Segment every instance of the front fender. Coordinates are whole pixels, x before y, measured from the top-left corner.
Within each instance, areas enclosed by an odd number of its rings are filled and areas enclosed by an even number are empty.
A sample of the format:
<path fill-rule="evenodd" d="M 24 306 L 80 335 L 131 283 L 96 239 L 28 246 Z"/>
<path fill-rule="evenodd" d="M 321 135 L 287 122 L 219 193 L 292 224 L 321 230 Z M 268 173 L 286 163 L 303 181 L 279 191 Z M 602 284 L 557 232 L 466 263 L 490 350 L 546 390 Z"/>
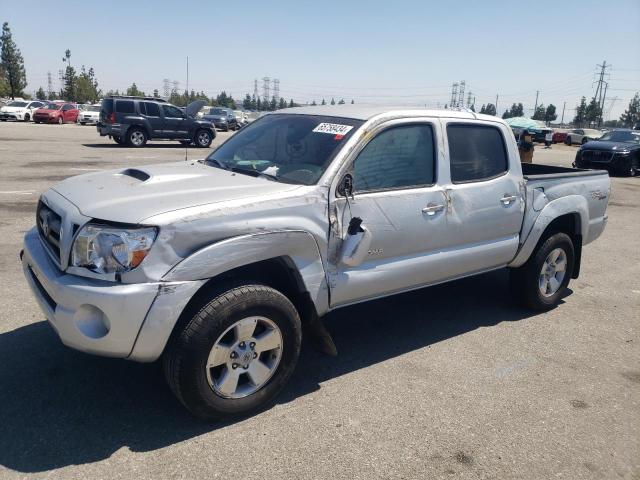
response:
<path fill-rule="evenodd" d="M 578 215 L 580 220 L 576 233 L 579 233 L 583 238 L 587 238 L 589 223 L 589 213 L 587 200 L 582 195 L 568 195 L 549 202 L 540 212 L 529 232 L 522 232 L 526 237 L 513 261 L 509 265 L 509 267 L 518 267 L 524 264 L 529 258 L 548 226 L 557 218 L 563 215 L 571 214 Z"/>
<path fill-rule="evenodd" d="M 177 264 L 163 277 L 164 281 L 176 282 L 208 279 L 236 268 L 249 265 L 261 261 L 281 257 L 287 257 L 293 262 L 314 304 L 319 315 L 326 313 L 329 303 L 327 281 L 318 245 L 313 236 L 309 232 L 294 230 L 287 230 L 244 235 L 222 240 L 197 251 Z"/>

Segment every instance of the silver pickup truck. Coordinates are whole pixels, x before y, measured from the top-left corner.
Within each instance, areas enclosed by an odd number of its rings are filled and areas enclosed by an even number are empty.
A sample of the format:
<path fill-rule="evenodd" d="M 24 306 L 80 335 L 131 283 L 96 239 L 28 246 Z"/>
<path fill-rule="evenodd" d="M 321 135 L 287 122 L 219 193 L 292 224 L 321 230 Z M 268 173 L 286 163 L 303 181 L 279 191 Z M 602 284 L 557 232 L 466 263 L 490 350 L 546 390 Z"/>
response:
<path fill-rule="evenodd" d="M 26 278 L 44 313 L 64 344 L 85 352 L 146 362 L 162 358 L 167 381 L 181 402 L 196 415 L 209 420 L 243 414 L 272 400 L 290 378 L 298 359 L 303 331 L 322 351 L 337 353 L 321 318 L 332 309 L 506 267 L 510 269 L 514 296 L 531 309 L 548 309 L 557 305 L 571 279 L 579 275 L 582 247 L 597 238 L 605 227 L 610 184 L 607 172 L 521 164 L 512 131 L 500 118 L 463 112 L 374 108 L 346 106 L 294 108 L 266 115 L 230 138 L 203 160 L 113 170 L 69 178 L 43 193 L 37 208 L 36 226 L 26 234 L 21 256 Z"/>

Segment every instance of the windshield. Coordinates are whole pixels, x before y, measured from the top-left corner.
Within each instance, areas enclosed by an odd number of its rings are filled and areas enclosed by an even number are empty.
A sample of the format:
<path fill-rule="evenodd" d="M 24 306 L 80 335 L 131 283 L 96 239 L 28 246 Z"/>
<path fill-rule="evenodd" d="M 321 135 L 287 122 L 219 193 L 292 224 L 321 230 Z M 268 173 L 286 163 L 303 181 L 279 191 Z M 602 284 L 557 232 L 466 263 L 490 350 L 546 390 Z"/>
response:
<path fill-rule="evenodd" d="M 85 110 L 88 111 L 95 112 L 99 112 L 101 108 L 101 106 L 97 105 L 99 106 L 90 106 Z"/>
<path fill-rule="evenodd" d="M 256 175 L 264 174 L 279 181 L 308 185 L 315 184 L 320 178 L 339 149 L 363 122 L 358 120 L 344 118 L 293 114 L 269 114 L 252 123 L 237 133 L 207 157 L 206 164 Z"/>
<path fill-rule="evenodd" d="M 219 108 L 212 108 L 209 110 L 209 114 L 212 115 L 224 115 L 226 114 L 226 110 Z"/>
<path fill-rule="evenodd" d="M 640 144 L 640 132 L 624 131 L 612 131 L 604 134 L 600 139 L 602 141 L 620 142 Z"/>
<path fill-rule="evenodd" d="M 23 107 L 27 106 L 27 102 L 19 101 L 13 101 L 9 103 L 6 105 L 13 107 Z"/>
<path fill-rule="evenodd" d="M 53 103 L 49 103 L 45 105 L 42 108 L 54 110 L 57 110 L 61 108 L 63 106 L 60 104 Z"/>

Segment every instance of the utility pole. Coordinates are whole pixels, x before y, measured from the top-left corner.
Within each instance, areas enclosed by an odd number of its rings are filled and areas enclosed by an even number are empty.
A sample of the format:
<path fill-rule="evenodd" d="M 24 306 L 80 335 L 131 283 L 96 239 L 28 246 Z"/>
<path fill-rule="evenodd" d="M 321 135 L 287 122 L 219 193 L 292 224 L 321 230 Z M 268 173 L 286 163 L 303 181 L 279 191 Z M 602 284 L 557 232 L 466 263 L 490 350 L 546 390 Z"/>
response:
<path fill-rule="evenodd" d="M 273 96 L 275 97 L 276 101 L 279 101 L 280 97 L 280 92 L 279 94 L 280 86 L 279 88 L 280 80 L 275 78 L 273 80 Z"/>
<path fill-rule="evenodd" d="M 536 97 L 534 109 L 534 115 L 535 115 L 537 108 L 538 103 L 539 91 L 536 91 Z"/>
<path fill-rule="evenodd" d="M 187 55 L 186 60 L 186 91 L 189 92 L 189 58 Z"/>
<path fill-rule="evenodd" d="M 562 126 L 564 123 L 564 118 L 566 103 L 566 101 L 563 102 L 563 107 L 561 121 Z"/>
<path fill-rule="evenodd" d="M 469 91 L 467 95 L 467 107 L 470 107 L 471 105 L 472 95 L 473 95 L 471 91 Z"/>
<path fill-rule="evenodd" d="M 257 101 L 259 99 L 258 86 L 258 82 L 257 78 L 255 79 L 254 80 L 254 88 L 253 97 L 254 101 Z"/>
<path fill-rule="evenodd" d="M 51 73 L 49 70 L 47 73 L 47 86 L 48 84 L 47 93 L 47 99 L 50 99 L 53 87 L 52 86 L 52 78 Z"/>
<path fill-rule="evenodd" d="M 498 99 L 499 97 L 497 93 L 496 95 L 495 108 L 496 112 L 496 116 L 499 116 L 498 109 Z"/>
<path fill-rule="evenodd" d="M 608 82 L 605 82 L 605 86 L 601 104 L 600 105 L 600 114 L 599 118 L 598 127 L 600 127 L 603 121 L 604 107 L 608 86 Z"/>

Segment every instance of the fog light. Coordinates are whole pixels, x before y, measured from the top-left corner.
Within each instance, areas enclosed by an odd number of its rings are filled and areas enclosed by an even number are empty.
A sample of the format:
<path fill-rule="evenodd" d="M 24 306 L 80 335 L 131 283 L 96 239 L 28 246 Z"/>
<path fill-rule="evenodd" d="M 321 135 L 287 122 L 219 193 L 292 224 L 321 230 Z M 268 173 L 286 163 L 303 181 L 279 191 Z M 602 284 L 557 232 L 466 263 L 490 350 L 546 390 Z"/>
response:
<path fill-rule="evenodd" d="M 110 323 L 107 317 L 102 310 L 92 305 L 85 304 L 79 307 L 74 316 L 74 322 L 81 333 L 90 338 L 97 339 L 104 337 L 109 333 L 110 327 Z"/>

